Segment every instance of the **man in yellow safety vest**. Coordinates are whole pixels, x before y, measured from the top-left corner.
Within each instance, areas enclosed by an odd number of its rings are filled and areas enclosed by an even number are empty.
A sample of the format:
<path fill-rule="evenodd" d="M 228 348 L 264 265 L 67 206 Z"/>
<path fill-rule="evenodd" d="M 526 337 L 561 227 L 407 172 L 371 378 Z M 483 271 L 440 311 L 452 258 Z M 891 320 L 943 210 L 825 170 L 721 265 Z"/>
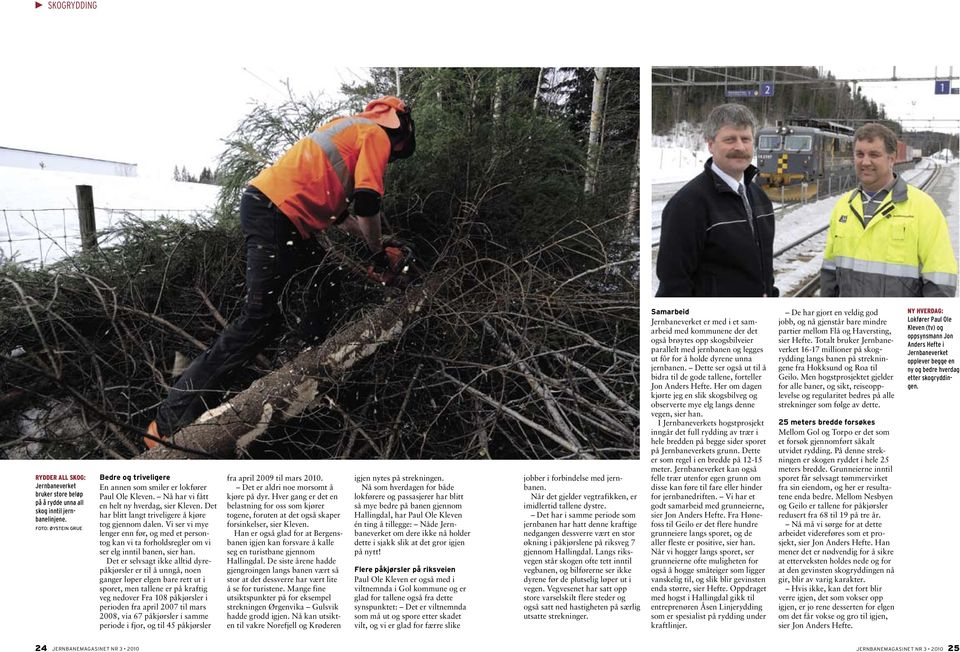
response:
<path fill-rule="evenodd" d="M 947 223 L 941 210 L 932 198 L 894 173 L 897 145 L 896 135 L 884 125 L 869 123 L 859 128 L 855 134 L 854 163 L 860 186 L 842 196 L 832 211 L 821 273 L 821 297 L 955 297 L 957 285 L 957 264 L 951 244 Z"/>

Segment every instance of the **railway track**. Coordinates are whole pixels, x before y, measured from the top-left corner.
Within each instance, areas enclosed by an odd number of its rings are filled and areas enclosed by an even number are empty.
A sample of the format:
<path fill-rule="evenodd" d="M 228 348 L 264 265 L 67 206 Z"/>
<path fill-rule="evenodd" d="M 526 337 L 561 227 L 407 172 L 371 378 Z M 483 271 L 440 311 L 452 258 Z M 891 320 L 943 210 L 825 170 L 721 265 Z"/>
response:
<path fill-rule="evenodd" d="M 820 287 L 820 279 L 819 274 L 809 278 L 798 288 L 791 293 L 786 295 L 788 297 L 812 297 L 816 295 Z"/>
<path fill-rule="evenodd" d="M 799 245 L 829 228 L 826 226 L 817 230 L 774 252 L 773 256 L 776 257 Z M 921 189 L 925 189 L 936 182 L 942 173 L 942 165 L 939 161 L 934 161 L 935 166 L 931 174 L 920 184 L 914 184 Z M 806 204 L 799 203 L 781 204 L 776 211 L 781 218 L 802 207 Z M 661 230 L 661 224 L 656 224 L 651 227 L 652 235 Z M 820 199 L 825 199 L 829 197 L 834 197 L 847 191 L 849 188 L 831 195 L 826 195 Z M 673 193 L 661 193 L 660 199 L 669 199 Z M 659 240 L 652 243 L 652 249 L 655 250 L 659 248 Z M 676 184 L 668 184 L 672 186 Z"/>

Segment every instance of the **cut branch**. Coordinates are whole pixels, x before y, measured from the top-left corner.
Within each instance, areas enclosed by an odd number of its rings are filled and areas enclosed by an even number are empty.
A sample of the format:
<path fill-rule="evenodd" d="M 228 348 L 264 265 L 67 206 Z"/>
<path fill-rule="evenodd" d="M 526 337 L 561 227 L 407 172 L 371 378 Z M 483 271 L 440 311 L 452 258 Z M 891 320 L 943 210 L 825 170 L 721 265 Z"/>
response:
<path fill-rule="evenodd" d="M 443 376 L 461 388 L 482 401 L 497 408 L 507 415 L 549 438 L 570 452 L 582 458 L 591 459 L 594 457 L 582 451 L 578 445 L 557 434 L 545 427 L 535 422 L 509 407 L 480 391 L 460 381 L 446 372 L 442 372 Z"/>
<path fill-rule="evenodd" d="M 391 303 L 378 307 L 329 338 L 319 347 L 306 349 L 290 362 L 255 382 L 251 386 L 222 405 L 205 413 L 196 421 L 171 437 L 172 442 L 181 447 L 203 452 L 205 456 L 230 458 L 237 456 L 237 442 L 252 432 L 260 433 L 264 427 L 265 406 L 271 405 L 270 418 L 280 420 L 292 417 L 314 403 L 314 397 L 304 397 L 304 387 L 317 387 L 306 382 L 314 377 L 335 382 L 354 366 L 374 354 L 383 344 L 397 339 L 438 288 L 442 280 L 435 278 L 427 281 L 423 286 L 410 290 Z M 158 446 L 140 456 L 141 459 L 184 459 L 200 457 L 192 453 L 163 446 Z"/>
<path fill-rule="evenodd" d="M 499 341 L 499 346 L 501 350 L 517 367 L 531 388 L 542 400 L 546 409 L 555 425 L 567 441 L 577 442 L 577 435 L 573 433 L 569 424 L 561 413 L 561 408 L 556 402 L 549 389 L 535 378 L 536 372 L 529 367 L 509 345 L 506 341 L 501 339 L 495 330 L 485 319 L 483 325 L 485 330 L 492 336 Z"/>

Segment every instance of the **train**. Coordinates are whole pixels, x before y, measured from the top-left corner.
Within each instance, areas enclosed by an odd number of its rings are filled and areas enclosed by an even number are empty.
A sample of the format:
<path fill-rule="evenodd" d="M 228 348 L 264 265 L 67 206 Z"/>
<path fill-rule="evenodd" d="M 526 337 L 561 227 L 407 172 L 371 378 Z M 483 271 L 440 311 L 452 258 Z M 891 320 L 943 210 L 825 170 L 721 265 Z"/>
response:
<path fill-rule="evenodd" d="M 811 119 L 793 119 L 787 124 L 780 123 L 775 127 L 760 128 L 757 135 L 757 161 L 759 184 L 773 201 L 793 202 L 833 194 L 854 186 L 856 179 L 853 163 L 854 129 L 834 122 Z M 919 160 L 922 155 L 921 151 L 898 140 L 895 166 L 900 167 Z"/>
<path fill-rule="evenodd" d="M 913 148 L 902 141 L 898 140 L 898 148 L 896 164 L 898 165 L 909 162 L 919 162 L 922 157 L 922 152 L 920 148 Z"/>

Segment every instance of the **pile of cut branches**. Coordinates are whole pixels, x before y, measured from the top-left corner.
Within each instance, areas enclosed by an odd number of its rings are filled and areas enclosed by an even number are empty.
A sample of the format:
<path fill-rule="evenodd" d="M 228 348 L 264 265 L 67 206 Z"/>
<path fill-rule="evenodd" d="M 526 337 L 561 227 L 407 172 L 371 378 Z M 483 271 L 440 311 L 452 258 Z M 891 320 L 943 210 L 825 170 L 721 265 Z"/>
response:
<path fill-rule="evenodd" d="M 560 236 L 531 254 L 494 257 L 474 236 L 454 238 L 430 261 L 431 271 L 404 292 L 373 285 L 361 277 L 347 278 L 334 332 L 323 342 L 310 345 L 291 332 L 241 372 L 224 392 L 222 405 L 176 435 L 171 446 L 157 447 L 148 457 L 367 458 L 619 458 L 636 456 L 639 425 L 639 326 L 636 260 L 606 251 L 591 228 Z M 143 453 L 140 436 L 179 370 L 174 361 L 201 352 L 242 307 L 242 237 L 235 227 L 219 224 L 192 225 L 163 221 L 126 224 L 117 245 L 46 270 L 28 270 L 8 264 L 0 269 L 0 415 L 0 450 L 9 457 L 60 458 L 130 458 Z M 289 324 L 297 322 L 296 287 L 290 287 L 283 305 Z M 349 251 L 334 243 L 331 255 L 349 258 Z"/>

